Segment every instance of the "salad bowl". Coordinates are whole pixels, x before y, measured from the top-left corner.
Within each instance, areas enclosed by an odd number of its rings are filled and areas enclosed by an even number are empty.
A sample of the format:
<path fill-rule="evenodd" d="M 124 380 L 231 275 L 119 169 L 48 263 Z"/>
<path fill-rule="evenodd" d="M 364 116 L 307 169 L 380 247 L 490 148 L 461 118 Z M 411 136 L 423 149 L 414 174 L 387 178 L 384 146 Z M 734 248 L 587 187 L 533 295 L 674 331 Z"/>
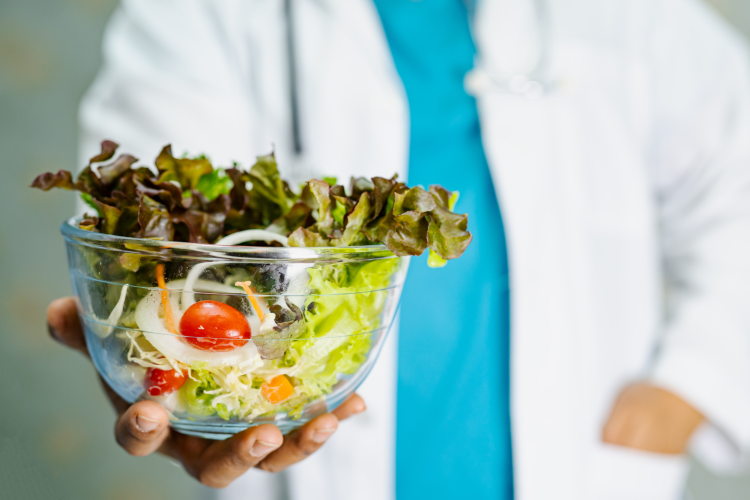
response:
<path fill-rule="evenodd" d="M 429 250 L 428 267 L 440 267 L 461 256 L 472 240 L 467 215 L 452 212 L 460 194 L 437 185 L 409 187 L 394 177 L 351 178 L 347 189 L 334 178 L 310 179 L 296 188 L 281 178 L 274 154 L 259 157 L 250 169 L 214 167 L 205 155 L 174 157 L 170 144 L 163 147 L 150 168 L 128 153 L 114 157 L 119 144 L 107 139 L 76 177 L 68 170 L 39 174 L 30 187 L 44 191 L 59 189 L 77 192 L 91 211 L 62 223 L 70 271 L 88 348 L 96 368 L 113 390 L 130 403 L 145 399 L 156 401 L 168 411 L 172 427 L 186 434 L 221 439 L 257 424 L 273 423 L 286 433 L 337 407 L 362 383 L 375 363 L 394 319 L 410 258 Z"/>
<path fill-rule="evenodd" d="M 131 404 L 144 398 L 159 402 L 169 413 L 172 427 L 182 433 L 220 440 L 254 425 L 273 423 L 285 433 L 338 406 L 364 381 L 376 361 L 394 319 L 410 258 L 397 256 L 383 245 L 336 247 L 286 247 L 286 237 L 256 229 L 233 234 L 210 245 L 110 235 L 81 229 L 79 218 L 63 222 L 61 231 L 65 239 L 70 273 L 89 352 L 99 373 L 115 392 Z M 237 246 L 261 240 L 263 246 Z"/>

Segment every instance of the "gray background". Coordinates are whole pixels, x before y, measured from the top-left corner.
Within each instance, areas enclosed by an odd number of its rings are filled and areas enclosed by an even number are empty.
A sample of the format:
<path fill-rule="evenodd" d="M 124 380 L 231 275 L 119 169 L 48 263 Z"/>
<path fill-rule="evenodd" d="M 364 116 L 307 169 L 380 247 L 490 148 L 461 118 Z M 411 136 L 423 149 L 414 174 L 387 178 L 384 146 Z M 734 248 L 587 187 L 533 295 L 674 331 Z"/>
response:
<path fill-rule="evenodd" d="M 76 168 L 76 107 L 98 66 L 100 38 L 106 20 L 116 4 L 116 0 L 0 0 L 0 241 L 0 446 L 0 496 L 7 500 L 25 499 L 194 500 L 207 498 L 209 492 L 161 457 L 132 458 L 119 449 L 112 438 L 113 412 L 100 392 L 92 365 L 48 340 L 44 324 L 45 307 L 51 299 L 71 293 L 58 223 L 73 210 L 73 197 L 67 193 L 37 193 L 26 188 L 35 174 L 45 171 Z M 689 484 L 694 500 L 722 500 L 750 498 L 750 476 L 717 478 L 695 463 Z M 734 25 L 750 34 L 750 3 L 746 0 L 711 0 Z"/>

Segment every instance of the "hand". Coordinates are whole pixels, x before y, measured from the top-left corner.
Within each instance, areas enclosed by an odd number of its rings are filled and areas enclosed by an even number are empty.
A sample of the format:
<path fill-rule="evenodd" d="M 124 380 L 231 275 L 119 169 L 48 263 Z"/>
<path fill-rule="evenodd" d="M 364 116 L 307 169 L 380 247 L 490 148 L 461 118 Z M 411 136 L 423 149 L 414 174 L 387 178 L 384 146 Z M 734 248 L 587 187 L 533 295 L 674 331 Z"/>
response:
<path fill-rule="evenodd" d="M 115 427 L 116 441 L 129 453 L 136 456 L 146 456 L 156 451 L 180 461 L 187 472 L 204 484 L 211 487 L 225 487 L 249 469 L 255 467 L 271 472 L 277 472 L 304 459 L 318 449 L 336 430 L 340 421 L 365 410 L 364 401 L 355 393 L 331 413 L 322 415 L 284 437 L 276 426 L 268 424 L 249 428 L 224 441 L 214 441 L 182 434 L 170 428 L 166 411 L 154 401 L 141 401 L 131 405 L 121 398 L 102 380 L 104 389 L 119 415 Z M 47 316 L 49 330 L 54 340 L 89 356 L 74 299 L 70 297 L 53 301 L 48 308 Z"/>
<path fill-rule="evenodd" d="M 604 442 L 651 452 L 667 454 L 681 454 L 685 452 L 691 435 L 704 419 L 703 415 L 689 404 L 673 393 L 645 383 L 636 383 L 625 388 L 620 394 L 604 427 L 602 438 Z"/>

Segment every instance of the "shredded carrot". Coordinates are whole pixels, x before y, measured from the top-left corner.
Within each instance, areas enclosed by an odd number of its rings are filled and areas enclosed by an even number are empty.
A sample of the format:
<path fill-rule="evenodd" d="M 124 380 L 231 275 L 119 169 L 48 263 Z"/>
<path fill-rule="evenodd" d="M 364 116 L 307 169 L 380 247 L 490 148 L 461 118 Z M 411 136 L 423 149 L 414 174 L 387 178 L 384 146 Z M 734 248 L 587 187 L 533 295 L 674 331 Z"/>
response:
<path fill-rule="evenodd" d="M 249 280 L 244 282 L 236 282 L 234 286 L 241 286 L 245 291 L 256 313 L 259 318 L 261 323 L 264 322 L 265 314 L 253 292 L 252 288 L 249 286 L 252 284 Z"/>
<path fill-rule="evenodd" d="M 164 264 L 158 264 L 156 267 L 157 282 L 160 289 L 162 289 L 161 294 L 161 300 L 164 311 L 167 330 L 176 335 L 178 333 L 175 327 L 173 313 L 169 299 L 169 294 L 167 290 L 164 275 Z"/>
<path fill-rule="evenodd" d="M 287 377 L 283 375 L 279 375 L 261 386 L 261 393 L 271 404 L 276 404 L 290 397 L 293 393 L 294 389 Z"/>

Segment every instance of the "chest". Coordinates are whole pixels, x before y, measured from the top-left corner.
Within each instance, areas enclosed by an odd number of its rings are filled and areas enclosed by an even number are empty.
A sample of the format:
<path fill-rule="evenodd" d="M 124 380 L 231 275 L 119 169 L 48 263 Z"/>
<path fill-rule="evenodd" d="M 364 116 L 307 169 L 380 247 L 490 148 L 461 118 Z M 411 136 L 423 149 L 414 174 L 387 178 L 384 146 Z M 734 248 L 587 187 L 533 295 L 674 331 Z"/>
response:
<path fill-rule="evenodd" d="M 546 59 L 549 93 L 535 100 L 497 90 L 492 84 L 473 90 L 479 104 L 481 132 L 495 182 L 502 187 L 501 202 L 525 214 L 548 212 L 549 204 L 563 205 L 592 230 L 636 237 L 650 203 L 648 161 L 649 111 L 648 74 L 627 51 L 603 45 L 600 49 L 566 33 L 575 31 L 560 14 L 547 21 L 549 31 L 540 35 L 534 15 L 517 6 L 534 3 L 482 1 L 471 26 L 478 53 L 474 70 L 501 68 L 507 75 L 515 71 L 533 71 L 541 57 Z M 274 25 L 282 35 L 286 27 L 285 12 L 278 2 L 257 2 L 246 34 L 251 48 L 248 83 L 259 119 L 252 139 L 260 151 L 275 143 L 278 157 L 302 177 L 309 175 L 404 175 L 407 169 L 410 138 L 410 117 L 407 96 L 396 67 L 376 5 L 368 0 L 320 0 L 293 2 L 292 22 L 294 26 L 300 126 L 304 150 L 300 156 L 292 152 L 291 119 L 288 64 L 285 36 L 258 36 Z M 546 47 L 540 47 L 540 38 L 550 38 Z M 510 29 L 513 24 L 526 29 Z"/>

